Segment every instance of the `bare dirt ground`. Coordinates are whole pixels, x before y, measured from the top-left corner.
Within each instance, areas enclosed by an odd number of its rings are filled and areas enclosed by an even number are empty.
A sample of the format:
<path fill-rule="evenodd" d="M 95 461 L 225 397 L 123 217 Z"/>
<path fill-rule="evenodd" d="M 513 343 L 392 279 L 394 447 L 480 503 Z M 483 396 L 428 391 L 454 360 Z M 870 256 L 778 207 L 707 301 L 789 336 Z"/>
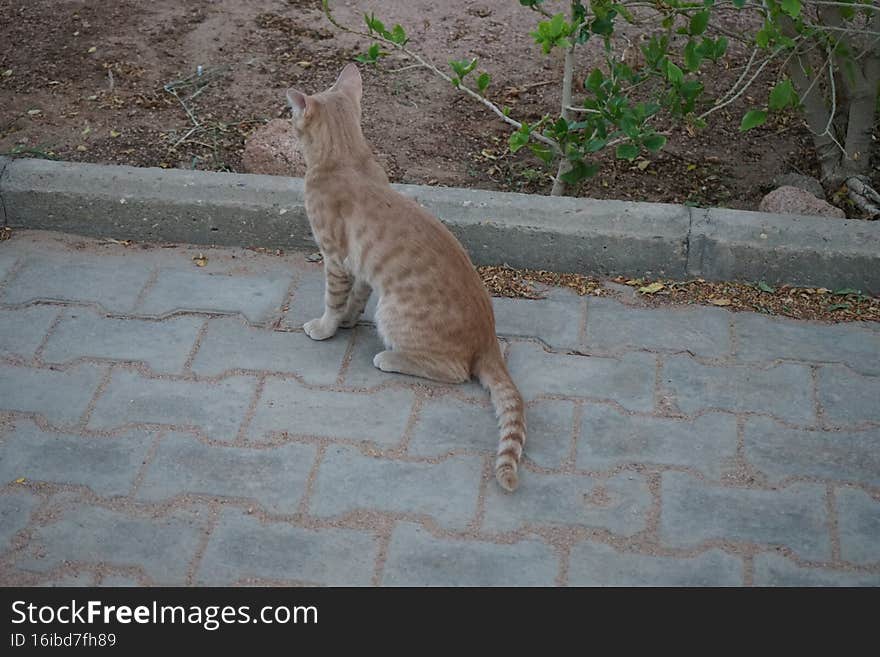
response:
<path fill-rule="evenodd" d="M 330 86 L 341 67 L 370 43 L 336 31 L 321 14 L 319 0 L 117 0 L 0 0 L 0 152 L 101 163 L 239 171 L 245 136 L 267 120 L 288 116 L 283 92 L 291 85 L 311 93 Z M 508 131 L 488 111 L 421 69 L 397 71 L 409 62 L 388 57 L 379 68 L 362 65 L 365 81 L 364 130 L 395 182 L 547 193 L 550 185 L 538 160 L 528 153 L 505 154 Z M 694 133 L 675 127 L 664 152 L 631 164 L 607 157 L 600 173 L 575 191 L 582 196 L 755 209 L 775 174 L 793 171 L 814 175 L 817 170 L 808 132 L 796 116 L 783 117 L 742 136 L 737 127 L 744 110 L 758 101 L 746 94 L 735 104 L 712 115 L 707 129 Z M 511 107 L 513 116 L 530 121 L 557 109 L 562 65 L 560 57 L 540 55 L 529 34 L 538 17 L 512 0 L 384 1 L 358 0 L 333 3 L 339 21 L 359 28 L 363 11 L 375 11 L 388 25 L 399 22 L 407 28 L 415 47 L 439 63 L 476 55 L 493 79 L 488 96 Z M 706 89 L 723 91 L 735 81 L 747 57 L 734 44 L 722 64 L 704 74 Z M 164 86 L 193 77 L 200 65 L 205 77 L 178 88 L 182 94 L 202 89 L 191 105 L 192 117 Z M 577 66 L 584 76 L 599 61 L 598 44 L 587 45 Z M 776 73 L 769 71 L 753 90 L 763 98 Z"/>

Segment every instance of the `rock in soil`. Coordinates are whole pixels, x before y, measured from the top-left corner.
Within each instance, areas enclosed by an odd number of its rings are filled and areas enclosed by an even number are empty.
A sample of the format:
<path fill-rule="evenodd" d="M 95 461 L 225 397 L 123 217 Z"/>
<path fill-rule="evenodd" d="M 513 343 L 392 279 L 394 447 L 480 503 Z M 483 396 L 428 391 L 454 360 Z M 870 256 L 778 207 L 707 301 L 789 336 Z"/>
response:
<path fill-rule="evenodd" d="M 792 186 L 783 186 L 767 194 L 762 200 L 759 206 L 760 211 L 770 213 L 804 215 L 840 218 L 845 218 L 845 213 L 840 209 L 821 199 L 816 198 L 812 193 Z"/>

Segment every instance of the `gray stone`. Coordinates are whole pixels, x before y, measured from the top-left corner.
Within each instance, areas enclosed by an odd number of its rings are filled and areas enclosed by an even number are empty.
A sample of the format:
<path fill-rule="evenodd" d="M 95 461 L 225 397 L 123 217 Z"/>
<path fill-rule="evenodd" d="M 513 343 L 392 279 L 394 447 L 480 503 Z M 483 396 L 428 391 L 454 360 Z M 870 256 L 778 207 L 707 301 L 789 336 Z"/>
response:
<path fill-rule="evenodd" d="M 832 426 L 856 425 L 866 422 L 880 422 L 880 376 L 861 376 L 844 367 L 838 366 L 824 366 L 819 369 L 819 399 L 826 423 Z"/>
<path fill-rule="evenodd" d="M 187 434 L 171 433 L 164 436 L 137 492 L 137 498 L 152 501 L 167 499 L 179 494 L 193 494 L 254 500 L 267 511 L 280 514 L 294 514 L 305 491 L 309 474 L 318 450 L 315 446 L 295 443 L 260 449 L 207 445 Z"/>
<path fill-rule="evenodd" d="M 880 251 L 880 226 L 875 222 L 842 219 L 831 221 L 824 217 L 771 214 L 718 208 L 702 209 L 691 208 L 692 220 L 689 236 L 688 276 L 720 281 L 764 281 L 771 284 L 785 283 L 791 285 L 833 288 L 851 287 L 863 289 L 880 289 L 880 269 L 877 265 L 877 255 Z"/>
<path fill-rule="evenodd" d="M 289 582 L 315 586 L 366 586 L 371 583 L 378 554 L 378 546 L 374 536 L 368 532 L 347 529 L 325 528 L 318 530 L 299 527 L 284 522 L 264 523 L 238 509 L 224 509 L 208 543 L 198 571 L 197 582 L 206 586 L 233 585 L 248 578 L 282 583 Z"/>
<path fill-rule="evenodd" d="M 736 313 L 734 317 L 737 336 L 737 358 L 743 361 L 764 362 L 776 359 L 787 359 L 821 363 L 843 363 L 864 374 L 880 375 L 880 334 L 859 324 L 824 324 L 780 318 L 773 318 L 751 313 Z"/>
<path fill-rule="evenodd" d="M 309 389 L 295 381 L 270 379 L 266 383 L 248 433 L 252 438 L 257 438 L 269 432 L 285 432 L 289 434 L 371 441 L 379 444 L 390 445 L 398 443 L 401 439 L 412 409 L 414 398 L 413 392 L 408 390 L 384 390 L 371 393 L 337 392 Z"/>
<path fill-rule="evenodd" d="M 324 281 L 323 266 L 317 266 L 300 272 L 299 277 L 288 312 L 284 315 L 284 321 L 287 326 L 301 328 L 304 323 L 310 320 L 321 316 L 324 309 Z"/>
<path fill-rule="evenodd" d="M 20 357 L 24 359 L 31 359 L 45 337 L 48 330 L 60 311 L 55 306 L 36 305 L 14 310 L 0 310 L 0 354 Z"/>
<path fill-rule="evenodd" d="M 541 541 L 529 539 L 510 544 L 501 544 L 470 540 L 455 540 L 436 538 L 420 526 L 410 523 L 399 523 L 393 532 L 384 569 L 383 584 L 393 586 L 444 586 L 465 587 L 553 586 L 559 569 L 558 559 L 552 548 Z"/>
<path fill-rule="evenodd" d="M 832 205 L 822 198 L 818 198 L 812 193 L 796 187 L 786 185 L 772 191 L 763 198 L 759 205 L 759 211 L 774 214 L 788 214 L 840 218 L 846 218 L 844 211 Z"/>
<path fill-rule="evenodd" d="M 825 200 L 825 192 L 819 180 L 810 176 L 794 173 L 786 173 L 774 177 L 772 181 L 772 185 L 777 188 L 785 186 L 794 187 L 809 192 L 814 196 L 819 199 Z"/>
<path fill-rule="evenodd" d="M 310 513 L 322 517 L 338 516 L 362 509 L 396 513 L 421 514 L 429 516 L 442 526 L 451 529 L 463 529 L 475 516 L 482 471 L 482 459 L 475 457 L 451 457 L 437 464 L 391 460 L 366 456 L 355 448 L 346 446 L 330 446 L 327 450 L 319 469 L 317 479 L 310 503 Z"/>
<path fill-rule="evenodd" d="M 0 364 L 0 409 L 9 411 L 28 412 L 41 415 L 56 426 L 72 425 L 78 422 L 95 393 L 102 375 L 102 370 L 92 365 L 80 365 L 64 371 L 48 369 L 34 369 Z"/>
<path fill-rule="evenodd" d="M 409 447 L 409 453 L 419 456 L 433 457 L 447 454 L 456 450 L 475 450 L 487 453 L 496 453 L 500 432 L 493 410 L 485 406 L 469 403 L 449 397 L 427 402 L 421 410 Z M 527 438 L 524 457 L 542 467 L 558 468 L 570 452 L 572 439 L 574 403 L 566 401 L 541 401 L 526 407 Z"/>
<path fill-rule="evenodd" d="M 661 540 L 668 545 L 685 548 L 698 547 L 707 541 L 720 540 L 751 544 L 787 546 L 804 559 L 827 560 L 832 555 L 825 499 L 825 485 L 797 483 L 780 490 L 760 490 L 723 487 L 702 482 L 688 474 L 666 471 L 662 478 L 662 506 L 660 522 Z"/>
<path fill-rule="evenodd" d="M 368 326 L 361 326 L 356 329 L 355 343 L 349 364 L 344 374 L 344 382 L 346 386 L 362 388 L 371 388 L 387 384 L 412 384 L 424 387 L 447 389 L 453 387 L 458 391 L 468 396 L 479 399 L 486 399 L 489 395 L 474 381 L 453 386 L 424 378 L 405 375 L 397 373 L 388 373 L 380 370 L 373 365 L 373 359 L 376 354 L 386 349 L 374 327 Z"/>
<path fill-rule="evenodd" d="M 499 297 L 492 298 L 496 324 L 496 333 L 501 336 L 516 336 L 539 339 L 552 348 L 563 349 L 577 349 L 580 343 L 580 330 L 584 313 L 584 300 L 572 292 L 550 292 L 547 298 L 539 300 L 527 300 Z"/>
<path fill-rule="evenodd" d="M 521 472 L 520 486 L 514 494 L 505 493 L 493 480 L 487 489 L 484 528 L 492 532 L 505 532 L 520 529 L 526 525 L 553 526 L 576 526 L 606 530 L 616 535 L 630 536 L 644 529 L 647 512 L 652 500 L 646 481 L 639 473 L 623 472 L 606 479 L 580 475 L 542 474 L 531 472 Z"/>
<path fill-rule="evenodd" d="M 736 457 L 737 441 L 736 417 L 725 413 L 707 413 L 691 420 L 628 415 L 606 405 L 586 404 L 583 409 L 580 435 L 577 448 L 577 468 L 584 470 L 603 470 L 634 463 L 695 468 L 710 477 L 717 479 Z"/>
<path fill-rule="evenodd" d="M 694 557 L 666 557 L 619 551 L 613 547 L 599 543 L 584 541 L 574 546 L 571 551 L 568 575 L 570 586 L 591 587 L 599 586 L 628 587 L 698 587 L 741 586 L 743 582 L 743 561 L 718 549 L 709 550 Z"/>
<path fill-rule="evenodd" d="M 139 293 L 146 283 L 151 273 L 151 268 L 141 263 L 133 263 L 124 258 L 111 256 L 92 257 L 87 259 L 80 255 L 47 253 L 44 257 L 27 256 L 24 265 L 0 293 L 0 301 L 9 304 L 23 303 L 35 300 L 51 300 L 98 304 L 107 312 L 126 313 L 132 309 Z"/>
<path fill-rule="evenodd" d="M 18 261 L 19 253 L 9 249 L 0 250 L 0 283 L 6 278 Z"/>
<path fill-rule="evenodd" d="M 662 369 L 662 381 L 677 405 L 684 413 L 691 414 L 707 409 L 719 409 L 737 412 L 754 412 L 771 414 L 794 423 L 811 424 L 815 422 L 815 408 L 813 400 L 810 368 L 795 364 L 778 364 L 767 369 L 745 366 L 721 366 L 703 365 L 686 356 L 673 356 L 668 358 Z"/>
<path fill-rule="evenodd" d="M 264 328 L 251 327 L 237 317 L 211 319 L 192 366 L 193 371 L 202 376 L 215 376 L 230 370 L 258 370 L 297 375 L 309 384 L 326 385 L 335 384 L 350 338 L 345 332 L 325 341 L 314 341 L 301 332 L 274 331 Z"/>
<path fill-rule="evenodd" d="M 8 481 L 22 476 L 28 480 L 85 486 L 102 496 L 127 495 L 145 459 L 153 438 L 145 431 L 132 431 L 117 437 L 84 437 L 65 433 L 44 431 L 30 421 L 16 422 L 16 427 L 3 441 L 2 457 L 0 461 L 0 481 Z"/>
<path fill-rule="evenodd" d="M 754 559 L 754 570 L 753 585 L 758 586 L 804 587 L 873 587 L 880 586 L 880 573 L 874 573 L 799 566 L 784 556 L 772 553 L 760 553 Z"/>
<path fill-rule="evenodd" d="M 654 384 L 656 368 L 656 358 L 653 354 L 634 352 L 623 355 L 620 359 L 549 353 L 536 344 L 516 342 L 510 345 L 507 359 L 511 375 L 526 400 L 542 395 L 558 395 L 616 401 L 629 410 L 638 411 L 651 411 L 654 407 Z"/>
<path fill-rule="evenodd" d="M 140 581 L 135 578 L 123 575 L 113 574 L 102 577 L 96 586 L 109 588 L 136 587 L 141 587 Z"/>
<path fill-rule="evenodd" d="M 724 358 L 730 354 L 729 313 L 718 308 L 696 307 L 678 307 L 647 309 L 634 308 L 612 299 L 596 298 L 589 298 L 587 309 L 586 345 L 588 350 L 597 350 L 604 353 L 613 353 L 630 349 L 644 349 L 656 351 L 686 352 L 706 358 Z"/>
<path fill-rule="evenodd" d="M 774 482 L 778 482 L 788 477 L 807 476 L 880 486 L 880 428 L 874 428 L 863 431 L 831 431 L 796 429 L 788 428 L 764 417 L 751 417 L 746 420 L 744 431 L 745 458 Z"/>
<path fill-rule="evenodd" d="M 247 376 L 228 377 L 217 382 L 178 381 L 146 378 L 135 372 L 124 370 L 115 370 L 108 386 L 100 397 L 89 421 L 89 427 L 97 429 L 109 429 L 135 423 L 170 425 L 176 428 L 197 427 L 211 439 L 229 441 L 234 440 L 253 397 L 257 379 Z"/>
<path fill-rule="evenodd" d="M 880 565 L 880 502 L 864 491 L 856 489 L 838 488 L 837 493 L 838 527 L 840 537 L 841 555 L 844 560 L 863 565 Z"/>
<path fill-rule="evenodd" d="M 139 315 L 162 316 L 175 311 L 190 311 L 226 314 L 241 313 L 252 323 L 264 323 L 281 314 L 281 307 L 293 277 L 276 274 L 250 276 L 214 273 L 193 268 L 188 270 L 163 269 L 137 309 Z"/>
<path fill-rule="evenodd" d="M 99 316 L 85 309 L 66 309 L 59 324 L 53 332 L 41 356 L 42 361 L 50 363 L 61 363 L 82 357 L 128 361 L 143 361 L 156 373 L 180 373 L 193 347 L 200 328 L 204 320 L 198 317 L 173 317 L 159 322 L 155 321 L 132 319 L 117 319 Z"/>
<path fill-rule="evenodd" d="M 89 564 L 104 563 L 111 566 L 141 568 L 156 585 L 179 586 L 185 585 L 190 562 L 195 556 L 202 539 L 207 513 L 194 511 L 174 511 L 162 516 L 133 516 L 108 509 L 79 503 L 68 505 L 49 522 L 34 529 L 26 550 L 16 561 L 16 566 L 24 570 L 44 572 L 70 561 Z"/>
<path fill-rule="evenodd" d="M 9 547 L 14 536 L 29 523 L 31 514 L 40 502 L 40 498 L 25 489 L 19 490 L 8 490 L 0 495 L 0 552 L 5 552 Z"/>
<path fill-rule="evenodd" d="M 41 581 L 39 586 L 54 587 L 89 587 L 94 585 L 96 578 L 94 573 L 88 571 L 71 574 L 65 574 L 60 576 L 47 579 Z"/>

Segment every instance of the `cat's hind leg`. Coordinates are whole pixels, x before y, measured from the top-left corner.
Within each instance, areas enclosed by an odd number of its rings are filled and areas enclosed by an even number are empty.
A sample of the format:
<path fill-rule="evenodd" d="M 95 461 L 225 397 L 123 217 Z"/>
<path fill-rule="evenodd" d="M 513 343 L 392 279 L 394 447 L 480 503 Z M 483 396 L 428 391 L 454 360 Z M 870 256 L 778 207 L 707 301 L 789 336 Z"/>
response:
<path fill-rule="evenodd" d="M 378 353 L 373 360 L 374 366 L 385 372 L 398 373 L 421 377 L 445 383 L 462 383 L 467 381 L 471 378 L 471 374 L 466 364 L 455 359 L 437 356 L 428 353 L 408 352 L 386 350 Z"/>

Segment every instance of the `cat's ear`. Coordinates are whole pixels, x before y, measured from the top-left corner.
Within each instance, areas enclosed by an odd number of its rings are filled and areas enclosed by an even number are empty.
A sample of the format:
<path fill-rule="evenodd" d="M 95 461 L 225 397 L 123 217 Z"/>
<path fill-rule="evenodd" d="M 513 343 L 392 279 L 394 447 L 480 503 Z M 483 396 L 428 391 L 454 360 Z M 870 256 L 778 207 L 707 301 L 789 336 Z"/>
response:
<path fill-rule="evenodd" d="M 310 97 L 295 89 L 289 89 L 287 92 L 287 99 L 295 119 L 306 118 L 313 110 L 314 102 Z"/>
<path fill-rule="evenodd" d="M 342 70 L 333 86 L 333 89 L 341 91 L 347 94 L 360 103 L 362 95 L 362 79 L 359 71 L 357 67 L 354 63 L 349 63 Z"/>

